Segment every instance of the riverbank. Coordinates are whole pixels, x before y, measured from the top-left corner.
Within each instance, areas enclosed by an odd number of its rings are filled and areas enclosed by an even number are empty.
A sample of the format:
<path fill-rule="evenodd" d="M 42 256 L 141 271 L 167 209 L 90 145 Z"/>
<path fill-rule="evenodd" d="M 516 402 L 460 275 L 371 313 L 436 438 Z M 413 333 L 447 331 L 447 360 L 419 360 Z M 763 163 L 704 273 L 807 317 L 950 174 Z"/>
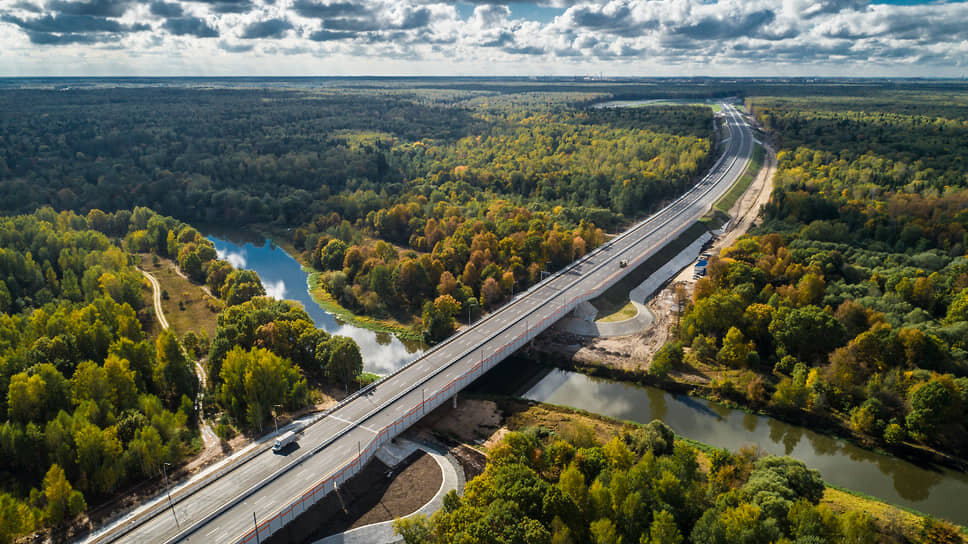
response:
<path fill-rule="evenodd" d="M 591 377 L 655 387 L 674 394 L 683 394 L 716 403 L 751 414 L 770 417 L 788 424 L 800 426 L 850 443 L 860 448 L 876 453 L 896 457 L 919 465 L 940 466 L 968 474 L 968 460 L 929 448 L 907 443 L 895 449 L 887 450 L 882 448 L 870 437 L 856 432 L 844 422 L 821 415 L 802 411 L 798 413 L 772 411 L 764 408 L 738 402 L 739 397 L 724 396 L 720 383 L 691 368 L 680 368 L 663 379 L 649 373 L 647 367 L 618 367 L 612 364 L 576 359 L 567 356 L 557 349 L 549 349 L 539 338 L 535 341 L 532 356 L 534 361 L 553 367 L 580 373 Z"/>
<path fill-rule="evenodd" d="M 529 428 L 541 428 L 566 437 L 577 428 L 589 429 L 598 441 L 604 442 L 642 424 L 637 422 L 627 421 L 560 405 L 531 401 L 509 396 L 474 395 L 460 399 L 461 406 L 454 416 L 458 423 L 442 428 L 435 425 L 431 428 L 444 433 L 442 438 L 472 440 L 471 445 L 485 451 L 509 432 Z M 873 497 L 827 483 L 822 502 L 838 513 L 854 510 L 865 511 L 874 517 L 882 536 L 887 538 L 886 542 L 921 541 L 920 530 L 927 515 L 914 509 L 893 505 Z M 703 442 L 677 435 L 677 439 L 700 451 L 700 467 L 709 468 L 708 457 L 713 451 L 726 451 Z M 476 430 L 471 433 L 458 436 L 453 431 L 456 426 Z"/>
<path fill-rule="evenodd" d="M 380 319 L 368 316 L 358 315 L 340 305 L 321 284 L 322 273 L 312 269 L 300 260 L 303 270 L 307 274 L 308 290 L 311 297 L 324 310 L 336 316 L 343 321 L 372 331 L 392 334 L 402 339 L 419 343 L 423 338 L 419 331 L 415 330 L 413 325 L 407 325 L 391 319 Z"/>
<path fill-rule="evenodd" d="M 342 321 L 375 332 L 392 334 L 404 340 L 416 342 L 422 341 L 422 335 L 411 326 L 393 319 L 382 319 L 369 316 L 361 316 L 342 306 L 322 287 L 321 282 L 322 273 L 313 269 L 304 257 L 303 252 L 297 249 L 289 239 L 290 233 L 270 225 L 260 224 L 250 227 L 257 233 L 284 251 L 301 266 L 302 270 L 307 276 L 307 290 L 313 301 L 317 303 L 323 310 L 332 314 Z"/>

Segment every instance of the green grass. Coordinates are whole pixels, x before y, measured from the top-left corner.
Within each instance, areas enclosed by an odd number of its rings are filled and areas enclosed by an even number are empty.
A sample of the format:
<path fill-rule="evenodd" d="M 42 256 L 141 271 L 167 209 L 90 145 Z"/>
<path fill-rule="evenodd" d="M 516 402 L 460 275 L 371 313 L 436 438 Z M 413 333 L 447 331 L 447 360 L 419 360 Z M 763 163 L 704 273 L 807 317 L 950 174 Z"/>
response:
<path fill-rule="evenodd" d="M 884 525 L 893 518 L 900 521 L 905 537 L 912 541 L 917 541 L 922 519 L 928 515 L 913 509 L 889 503 L 882 499 L 859 492 L 825 483 L 826 488 L 822 502 L 840 512 L 854 510 L 867 512 Z M 515 412 L 500 404 L 503 399 L 521 402 L 513 396 L 486 396 L 487 399 L 496 401 L 508 413 L 514 413 L 505 423 L 511 430 L 519 430 L 528 426 L 545 425 L 550 427 L 549 421 L 562 422 L 582 418 L 599 422 L 605 425 L 602 433 L 611 436 L 620 436 L 623 427 L 629 425 L 641 428 L 642 423 L 605 416 L 579 409 L 548 403 L 536 403 L 528 401 L 528 408 L 522 411 Z M 731 451 L 707 443 L 685 437 L 676 433 L 676 441 L 686 444 L 707 456 L 716 451 Z M 968 534 L 968 528 L 955 524 L 964 534 Z"/>
<path fill-rule="evenodd" d="M 197 333 L 205 331 L 210 338 L 214 338 L 217 325 L 217 315 L 223 306 L 222 302 L 215 299 L 207 294 L 200 285 L 178 275 L 175 271 L 175 263 L 168 259 L 159 259 L 157 265 L 153 264 L 151 256 L 147 254 L 141 254 L 141 267 L 157 280 L 163 292 L 167 292 L 168 298 L 162 297 L 162 308 L 170 327 L 180 336 L 190 331 Z M 146 306 L 154 311 L 152 290 L 149 286 L 145 291 Z M 156 319 L 150 329 L 150 336 L 160 334 L 161 330 L 160 324 Z"/>
<path fill-rule="evenodd" d="M 628 303 L 616 312 L 595 321 L 604 322 L 618 322 L 633 318 L 637 315 L 638 309 L 629 301 Z"/>
<path fill-rule="evenodd" d="M 342 306 L 320 285 L 322 274 L 304 265 L 301 269 L 308 274 L 309 293 L 317 304 L 326 311 L 335 315 L 345 322 L 364 328 L 378 332 L 390 333 L 401 339 L 413 341 L 420 341 L 423 337 L 412 328 L 394 321 L 382 320 L 366 316 L 358 316 Z"/>
<path fill-rule="evenodd" d="M 730 189 L 714 206 L 714 210 L 720 211 L 727 214 L 730 210 L 749 187 L 761 169 L 765 158 L 765 151 L 762 145 L 756 144 L 753 150 L 752 156 L 746 170 L 743 175 Z"/>
<path fill-rule="evenodd" d="M 667 100 L 657 100 L 635 106 L 636 107 L 665 106 L 673 105 L 682 106 L 688 105 L 691 106 L 703 106 L 712 108 L 714 112 L 719 113 L 722 109 L 718 102 L 698 102 L 691 100 L 679 100 L 669 99 Z"/>

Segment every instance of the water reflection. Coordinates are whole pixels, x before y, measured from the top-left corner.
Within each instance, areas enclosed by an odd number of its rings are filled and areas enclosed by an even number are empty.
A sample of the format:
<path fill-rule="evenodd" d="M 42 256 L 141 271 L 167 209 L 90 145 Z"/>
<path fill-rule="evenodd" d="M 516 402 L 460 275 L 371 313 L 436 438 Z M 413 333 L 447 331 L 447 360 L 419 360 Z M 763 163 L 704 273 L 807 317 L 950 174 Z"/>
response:
<path fill-rule="evenodd" d="M 746 445 L 754 445 L 772 454 L 784 454 L 803 460 L 807 465 L 820 471 L 827 482 L 876 497 L 891 503 L 909 507 L 961 524 L 968 524 L 968 509 L 964 505 L 964 498 L 968 496 L 968 475 L 945 469 L 931 470 L 897 458 L 863 449 L 841 440 L 767 417 L 730 409 L 701 399 L 671 395 L 659 389 L 593 379 L 583 375 L 555 369 L 551 371 L 522 395 L 528 399 L 573 407 L 620 419 L 642 422 L 661 419 L 683 436 L 735 451 Z"/>
<path fill-rule="evenodd" d="M 302 304 L 317 326 L 333 334 L 350 337 L 359 345 L 363 358 L 365 371 L 383 375 L 390 373 L 416 358 L 421 352 L 418 346 L 403 342 L 391 334 L 375 332 L 346 323 L 318 306 L 308 292 L 308 276 L 299 263 L 284 251 L 265 239 L 238 232 L 221 232 L 215 229 L 207 229 L 208 237 L 214 244 L 220 258 L 228 261 L 238 268 L 254 270 L 258 273 L 269 296 L 279 299 L 294 300 Z"/>
<path fill-rule="evenodd" d="M 755 415 L 751 413 L 743 413 L 743 426 L 746 431 L 750 433 L 755 431 L 760 418 Z"/>

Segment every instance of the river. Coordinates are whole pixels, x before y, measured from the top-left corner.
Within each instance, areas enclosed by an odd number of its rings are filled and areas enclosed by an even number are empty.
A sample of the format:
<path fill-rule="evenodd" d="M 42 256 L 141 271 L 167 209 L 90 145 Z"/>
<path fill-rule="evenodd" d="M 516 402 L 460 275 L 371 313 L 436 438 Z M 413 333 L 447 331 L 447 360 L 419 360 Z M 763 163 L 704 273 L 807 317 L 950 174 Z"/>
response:
<path fill-rule="evenodd" d="M 495 393 L 520 395 L 527 399 L 572 407 L 618 419 L 644 423 L 660 418 L 681 436 L 734 451 L 751 443 L 772 454 L 789 455 L 820 471 L 826 482 L 968 526 L 968 509 L 963 501 L 968 495 L 968 475 L 943 468 L 929 469 L 898 458 L 864 449 L 842 440 L 768 417 L 728 408 L 712 402 L 683 395 L 673 395 L 660 389 L 591 378 L 582 374 L 541 367 L 517 357 L 513 357 L 489 373 L 475 389 Z M 360 346 L 365 371 L 385 375 L 413 360 L 422 353 L 418 346 L 407 344 L 390 334 L 375 332 L 346 323 L 319 307 L 307 292 L 307 274 L 295 259 L 263 238 L 244 234 L 209 231 L 208 238 L 213 241 L 220 257 L 237 267 L 257 271 L 271 297 L 298 301 L 303 305 L 317 326 L 331 333 L 352 337 Z M 531 385 L 523 389 L 517 386 L 530 378 Z"/>
<path fill-rule="evenodd" d="M 531 400 L 571 407 L 618 419 L 643 423 L 659 418 L 678 434 L 704 443 L 734 451 L 752 444 L 771 454 L 791 456 L 818 470 L 826 482 L 968 526 L 968 475 L 944 468 L 926 468 L 899 458 L 863 449 L 849 442 L 768 417 L 726 407 L 716 403 L 683 395 L 675 395 L 656 388 L 592 378 L 582 374 L 558 369 L 540 369 L 537 365 L 512 358 L 506 364 L 515 364 L 514 374 L 538 374 L 538 379 L 525 389 L 511 392 Z"/>
<path fill-rule="evenodd" d="M 294 300 L 302 305 L 318 327 L 332 334 L 350 337 L 359 345 L 364 364 L 364 371 L 385 376 L 415 359 L 423 352 L 417 344 L 403 341 L 391 334 L 373 331 L 347 323 L 331 313 L 324 310 L 314 301 L 308 291 L 308 275 L 294 258 L 264 238 L 253 234 L 235 231 L 229 232 L 206 229 L 208 239 L 213 242 L 220 258 L 230 262 L 235 268 L 252 270 L 257 272 L 269 296 L 278 299 Z"/>

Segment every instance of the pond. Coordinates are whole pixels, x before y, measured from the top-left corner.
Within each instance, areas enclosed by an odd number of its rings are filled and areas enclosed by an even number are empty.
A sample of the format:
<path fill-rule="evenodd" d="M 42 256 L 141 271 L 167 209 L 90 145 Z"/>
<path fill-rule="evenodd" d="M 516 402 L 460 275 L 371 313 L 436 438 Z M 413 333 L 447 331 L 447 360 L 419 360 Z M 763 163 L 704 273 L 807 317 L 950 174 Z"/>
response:
<path fill-rule="evenodd" d="M 725 407 L 716 403 L 683 395 L 675 395 L 656 388 L 593 378 L 578 373 L 546 368 L 513 357 L 506 364 L 513 364 L 515 375 L 530 372 L 537 374 L 523 390 L 513 392 L 527 399 L 575 408 L 618 419 L 646 423 L 654 419 L 662 420 L 679 435 L 734 452 L 746 445 L 755 445 L 768 453 L 793 457 L 818 470 L 828 483 L 879 498 L 889 503 L 907 507 L 963 525 L 968 525 L 968 474 L 942 468 L 926 468 L 899 458 L 866 450 L 848 442 L 768 417 Z"/>
<path fill-rule="evenodd" d="M 228 232 L 206 229 L 206 237 L 213 242 L 220 258 L 229 262 L 237 268 L 255 271 L 260 277 L 268 295 L 278 299 L 294 300 L 302 305 L 318 327 L 332 334 L 350 337 L 359 345 L 364 363 L 364 371 L 385 376 L 415 359 L 422 353 L 420 346 L 410 342 L 404 342 L 392 334 L 373 331 L 347 323 L 321 308 L 312 298 L 308 291 L 308 274 L 294 258 L 263 237 L 238 231 Z"/>

